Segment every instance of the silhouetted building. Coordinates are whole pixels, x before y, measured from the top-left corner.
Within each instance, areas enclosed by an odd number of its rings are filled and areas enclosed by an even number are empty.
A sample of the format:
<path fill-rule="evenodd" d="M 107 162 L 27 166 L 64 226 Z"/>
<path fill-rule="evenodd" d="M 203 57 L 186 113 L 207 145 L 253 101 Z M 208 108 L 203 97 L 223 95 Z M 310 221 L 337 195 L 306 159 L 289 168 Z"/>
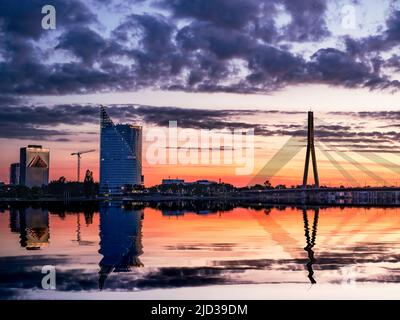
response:
<path fill-rule="evenodd" d="M 10 225 L 10 231 L 14 233 L 19 233 L 20 231 L 20 215 L 19 210 L 12 208 L 11 207 L 9 212 L 10 216 L 10 222 L 9 227 Z"/>
<path fill-rule="evenodd" d="M 100 248 L 99 253 L 104 255 L 99 264 L 100 268 L 99 286 L 101 290 L 108 275 L 112 272 L 126 272 L 130 271 L 132 267 L 139 267 L 143 266 L 138 257 L 143 253 L 142 242 L 142 229 L 143 209 L 135 210 L 124 209 L 121 202 L 119 202 L 101 204 L 100 209 Z"/>
<path fill-rule="evenodd" d="M 17 185 L 19 184 L 20 170 L 20 164 L 18 163 L 12 163 L 10 166 L 10 184 L 13 185 Z"/>
<path fill-rule="evenodd" d="M 20 149 L 20 184 L 29 187 L 47 185 L 49 180 L 49 166 L 50 154 L 49 149 L 43 147 L 39 145 L 30 145 Z"/>
<path fill-rule="evenodd" d="M 216 184 L 216 182 L 207 180 L 198 180 L 194 183 L 196 184 L 203 185 L 209 185 Z"/>
<path fill-rule="evenodd" d="M 181 179 L 162 179 L 162 185 L 166 185 L 179 184 L 185 184 L 185 180 Z"/>
<path fill-rule="evenodd" d="M 122 188 L 127 185 L 139 185 L 143 183 L 142 168 L 142 127 L 128 124 L 114 124 L 108 115 L 104 107 L 101 107 L 100 116 L 100 189 L 100 193 L 118 194 L 122 193 Z"/>

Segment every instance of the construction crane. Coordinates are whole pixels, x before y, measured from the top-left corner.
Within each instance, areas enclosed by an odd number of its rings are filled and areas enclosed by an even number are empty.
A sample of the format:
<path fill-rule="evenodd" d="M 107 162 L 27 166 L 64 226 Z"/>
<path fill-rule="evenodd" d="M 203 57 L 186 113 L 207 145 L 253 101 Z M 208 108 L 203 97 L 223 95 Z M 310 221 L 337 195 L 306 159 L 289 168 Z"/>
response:
<path fill-rule="evenodd" d="M 72 156 L 76 155 L 77 157 L 77 180 L 79 183 L 80 179 L 80 165 L 81 155 L 84 154 L 96 151 L 93 149 L 90 150 L 83 151 L 79 151 L 77 152 L 71 153 L 71 157 Z"/>

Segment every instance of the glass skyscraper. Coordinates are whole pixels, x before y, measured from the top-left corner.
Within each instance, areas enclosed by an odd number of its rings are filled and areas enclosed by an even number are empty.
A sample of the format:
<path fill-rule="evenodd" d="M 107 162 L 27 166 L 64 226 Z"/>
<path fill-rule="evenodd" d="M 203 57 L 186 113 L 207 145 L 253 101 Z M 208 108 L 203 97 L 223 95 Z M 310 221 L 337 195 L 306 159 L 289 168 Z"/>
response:
<path fill-rule="evenodd" d="M 126 185 L 138 185 L 143 183 L 142 168 L 142 127 L 128 124 L 114 124 L 108 115 L 105 108 L 101 106 L 100 111 L 100 193 L 107 194 L 118 194 L 122 193 L 122 188 Z"/>

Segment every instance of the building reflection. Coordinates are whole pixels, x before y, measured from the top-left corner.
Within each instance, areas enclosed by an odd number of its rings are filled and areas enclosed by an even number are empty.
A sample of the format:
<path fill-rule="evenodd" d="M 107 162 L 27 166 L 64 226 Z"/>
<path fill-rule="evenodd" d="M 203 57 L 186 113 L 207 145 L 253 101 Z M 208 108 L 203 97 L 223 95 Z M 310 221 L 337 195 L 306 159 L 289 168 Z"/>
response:
<path fill-rule="evenodd" d="M 307 252 L 308 258 L 308 262 L 306 263 L 306 267 L 308 271 L 308 277 L 311 283 L 315 285 L 316 281 L 314 277 L 314 273 L 313 266 L 316 261 L 314 254 L 313 248 L 315 244 L 317 232 L 319 209 L 315 207 L 314 212 L 314 216 L 311 233 L 310 234 L 310 229 L 308 217 L 308 213 L 306 209 L 303 209 L 303 216 L 304 226 L 306 241 L 306 247 L 303 248 Z"/>
<path fill-rule="evenodd" d="M 38 250 L 43 247 L 48 246 L 50 237 L 49 224 L 49 219 L 48 210 L 40 208 L 27 208 L 16 210 L 14 209 L 10 210 L 10 228 L 11 232 L 20 233 L 20 241 L 21 247 L 25 248 L 28 250 Z"/>
<path fill-rule="evenodd" d="M 113 272 L 129 272 L 132 267 L 142 267 L 143 265 L 138 257 L 143 253 L 142 242 L 142 221 L 144 216 L 143 209 L 129 209 L 118 202 L 113 203 L 105 203 L 100 206 L 100 248 L 99 252 L 103 257 L 99 264 L 100 268 L 99 275 L 99 288 L 103 289 L 106 280 L 109 274 Z"/>
<path fill-rule="evenodd" d="M 9 227 L 10 225 L 10 231 L 14 233 L 20 233 L 20 217 L 19 210 L 11 208 L 10 211 L 10 222 Z"/>

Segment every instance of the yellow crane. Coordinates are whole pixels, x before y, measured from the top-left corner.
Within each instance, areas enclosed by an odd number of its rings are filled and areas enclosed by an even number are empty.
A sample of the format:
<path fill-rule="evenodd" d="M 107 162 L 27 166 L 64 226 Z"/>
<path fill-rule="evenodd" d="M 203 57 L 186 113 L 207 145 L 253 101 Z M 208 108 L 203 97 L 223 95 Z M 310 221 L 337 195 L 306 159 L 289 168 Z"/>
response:
<path fill-rule="evenodd" d="M 93 149 L 84 151 L 79 151 L 72 153 L 71 152 L 71 156 L 77 155 L 77 180 L 79 183 L 80 179 L 80 165 L 81 155 L 84 154 L 96 151 Z"/>

